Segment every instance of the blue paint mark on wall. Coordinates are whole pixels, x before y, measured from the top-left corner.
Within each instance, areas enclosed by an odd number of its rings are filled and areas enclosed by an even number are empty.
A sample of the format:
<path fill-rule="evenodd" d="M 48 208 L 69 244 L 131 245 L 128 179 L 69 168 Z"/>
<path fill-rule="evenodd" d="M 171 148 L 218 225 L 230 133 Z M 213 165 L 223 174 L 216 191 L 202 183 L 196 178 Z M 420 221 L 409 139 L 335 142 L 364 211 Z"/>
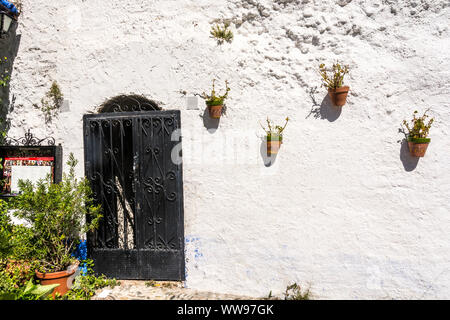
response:
<path fill-rule="evenodd" d="M 187 281 L 189 269 L 187 265 L 192 266 L 193 264 L 194 269 L 198 267 L 196 263 L 197 262 L 191 261 L 188 259 L 192 259 L 196 261 L 199 259 L 203 258 L 203 254 L 201 251 L 201 246 L 200 237 L 196 236 L 185 236 L 185 255 L 186 259 L 185 268 L 185 276 Z M 186 282 L 185 280 L 184 287 L 187 287 Z"/>

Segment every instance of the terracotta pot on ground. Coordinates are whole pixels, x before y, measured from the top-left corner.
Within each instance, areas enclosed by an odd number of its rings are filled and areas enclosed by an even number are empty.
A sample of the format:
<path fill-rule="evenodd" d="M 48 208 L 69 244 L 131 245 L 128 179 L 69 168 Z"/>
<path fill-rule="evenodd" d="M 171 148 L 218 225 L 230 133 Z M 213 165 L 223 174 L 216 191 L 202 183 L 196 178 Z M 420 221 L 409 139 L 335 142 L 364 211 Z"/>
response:
<path fill-rule="evenodd" d="M 39 272 L 35 270 L 36 278 L 40 280 L 40 284 L 43 285 L 59 284 L 59 286 L 54 289 L 51 296 L 55 297 L 56 293 L 59 293 L 61 296 L 67 293 L 67 291 L 71 288 L 74 276 L 80 262 L 77 262 L 76 264 L 69 266 L 67 270 L 58 272 L 44 273 Z"/>
<path fill-rule="evenodd" d="M 223 106 L 224 105 L 212 105 L 208 106 L 209 113 L 211 118 L 217 119 L 221 117 Z"/>
<path fill-rule="evenodd" d="M 333 89 L 328 89 L 328 92 L 330 96 L 330 98 L 332 102 L 335 106 L 344 106 L 346 102 L 346 100 L 349 90 L 349 86 L 344 86 L 339 88 Z"/>
<path fill-rule="evenodd" d="M 431 140 L 428 138 L 419 138 L 415 139 L 413 138 L 409 138 L 408 141 L 408 145 L 411 155 L 415 157 L 424 157 L 425 154 L 429 144 Z"/>
<path fill-rule="evenodd" d="M 267 154 L 268 156 L 277 154 L 281 146 L 282 142 L 282 137 L 278 136 L 273 136 L 269 137 L 268 135 L 267 140 Z"/>

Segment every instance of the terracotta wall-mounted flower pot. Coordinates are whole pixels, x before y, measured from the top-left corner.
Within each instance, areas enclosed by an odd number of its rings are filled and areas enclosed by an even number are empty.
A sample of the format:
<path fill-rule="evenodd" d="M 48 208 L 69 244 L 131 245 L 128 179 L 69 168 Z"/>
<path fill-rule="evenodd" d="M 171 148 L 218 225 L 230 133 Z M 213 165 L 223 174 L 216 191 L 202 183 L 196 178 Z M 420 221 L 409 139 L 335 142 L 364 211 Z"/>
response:
<path fill-rule="evenodd" d="M 270 136 L 272 137 L 267 137 L 267 154 L 268 156 L 277 154 L 281 146 L 282 142 L 282 137 L 278 136 Z"/>
<path fill-rule="evenodd" d="M 39 272 L 35 270 L 36 278 L 40 280 L 41 285 L 59 284 L 59 286 L 54 289 L 51 296 L 55 297 L 56 293 L 59 293 L 61 296 L 67 293 L 71 288 L 73 279 L 79 263 L 71 266 L 66 270 L 58 272 L 44 273 Z"/>
<path fill-rule="evenodd" d="M 339 88 L 333 89 L 328 89 L 328 92 L 330 96 L 332 103 L 336 106 L 344 106 L 346 102 L 346 100 L 349 90 L 349 86 L 344 86 Z"/>
<path fill-rule="evenodd" d="M 221 117 L 223 106 L 224 105 L 212 105 L 208 106 L 209 113 L 211 118 L 217 119 Z"/>
<path fill-rule="evenodd" d="M 415 157 L 424 157 L 425 154 L 429 144 L 431 140 L 428 138 L 420 138 L 416 139 L 412 138 L 408 138 L 408 145 L 411 155 Z"/>

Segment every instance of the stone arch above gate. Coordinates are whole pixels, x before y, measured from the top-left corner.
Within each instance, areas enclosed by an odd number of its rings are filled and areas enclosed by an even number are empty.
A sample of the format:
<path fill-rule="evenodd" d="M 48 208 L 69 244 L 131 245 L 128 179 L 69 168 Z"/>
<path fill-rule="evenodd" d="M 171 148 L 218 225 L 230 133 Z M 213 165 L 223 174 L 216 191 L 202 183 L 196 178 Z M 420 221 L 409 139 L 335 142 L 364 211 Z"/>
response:
<path fill-rule="evenodd" d="M 97 112 L 100 113 L 129 112 L 140 111 L 159 111 L 163 109 L 154 101 L 149 99 L 142 95 L 131 94 L 129 95 L 119 95 L 115 97 L 109 99 L 99 106 Z"/>

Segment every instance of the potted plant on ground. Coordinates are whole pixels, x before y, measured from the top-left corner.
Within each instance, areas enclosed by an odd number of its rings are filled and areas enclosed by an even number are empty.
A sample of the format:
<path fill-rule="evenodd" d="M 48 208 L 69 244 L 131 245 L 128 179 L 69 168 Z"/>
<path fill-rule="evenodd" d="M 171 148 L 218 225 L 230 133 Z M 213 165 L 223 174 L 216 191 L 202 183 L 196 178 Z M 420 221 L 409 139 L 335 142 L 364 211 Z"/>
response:
<path fill-rule="evenodd" d="M 15 209 L 14 216 L 23 219 L 29 224 L 35 240 L 35 246 L 40 248 L 38 259 L 38 267 L 35 272 L 42 285 L 59 284 L 53 292 L 53 297 L 57 293 L 63 295 L 70 289 L 71 281 L 79 263 L 71 254 L 78 242 L 81 234 L 91 231 L 98 227 L 98 222 L 101 217 L 100 206 L 93 205 L 92 192 L 87 179 L 76 179 L 75 174 L 75 168 L 77 161 L 71 152 L 67 164 L 70 169 L 68 174 L 64 173 L 62 181 L 57 184 L 52 184 L 50 176 L 34 185 L 29 181 L 19 181 L 20 195 L 11 200 L 10 208 Z"/>
<path fill-rule="evenodd" d="M 434 121 L 434 118 L 429 119 L 428 123 L 426 123 L 426 119 L 430 116 L 426 114 L 429 110 L 428 108 L 420 118 L 416 116 L 418 112 L 416 109 L 413 114 L 413 118 L 410 125 L 405 119 L 403 122 L 403 124 L 408 132 L 407 137 L 408 145 L 411 155 L 415 157 L 423 157 L 425 154 L 431 139 L 427 137 L 429 133 L 429 130 Z"/>
<path fill-rule="evenodd" d="M 266 133 L 267 149 L 267 154 L 268 156 L 273 155 L 278 153 L 280 147 L 281 147 L 283 136 L 283 132 L 289 120 L 288 116 L 284 125 L 285 126 L 274 125 L 274 124 L 268 117 L 266 120 L 267 124 L 267 128 L 265 128 L 261 123 L 261 126 Z"/>
<path fill-rule="evenodd" d="M 225 94 L 216 96 L 215 87 L 215 79 L 213 79 L 212 84 L 212 90 L 211 95 L 207 95 L 204 91 L 200 96 L 204 99 L 209 111 L 211 118 L 215 118 L 216 119 L 220 118 L 223 110 L 223 107 L 224 101 L 227 97 L 230 90 L 228 86 L 228 81 L 225 81 L 226 89 L 226 90 Z"/>
<path fill-rule="evenodd" d="M 349 66 L 342 66 L 338 63 L 333 64 L 332 69 L 328 70 L 323 63 L 319 65 L 319 72 L 322 77 L 323 81 L 323 85 L 327 88 L 331 100 L 335 106 L 341 106 L 345 105 L 347 96 L 349 91 L 349 86 L 343 86 L 343 80 L 345 75 L 349 73 Z M 333 75 L 328 75 L 330 71 Z"/>

